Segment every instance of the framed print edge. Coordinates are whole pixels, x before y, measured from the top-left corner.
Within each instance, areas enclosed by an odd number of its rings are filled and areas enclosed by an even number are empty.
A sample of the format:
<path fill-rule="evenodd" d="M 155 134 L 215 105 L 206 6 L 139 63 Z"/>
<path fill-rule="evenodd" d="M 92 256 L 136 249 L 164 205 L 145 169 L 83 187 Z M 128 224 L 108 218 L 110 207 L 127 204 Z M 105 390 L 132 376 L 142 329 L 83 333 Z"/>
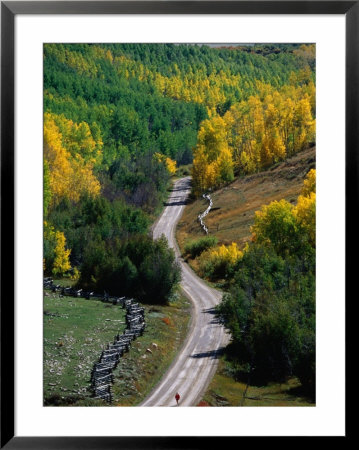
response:
<path fill-rule="evenodd" d="M 348 393 L 350 380 L 354 375 L 347 370 L 347 361 L 348 349 L 352 341 L 349 337 L 348 309 L 352 296 L 357 291 L 356 276 L 356 266 L 355 262 L 359 249 L 359 240 L 357 230 L 357 222 L 354 218 L 353 213 L 353 205 L 359 205 L 359 136 L 358 132 L 359 126 L 359 2 L 356 2 L 354 6 L 347 12 L 346 17 L 346 105 L 345 138 L 345 159 L 346 163 L 345 172 L 345 280 L 345 318 L 346 322 L 345 333 L 345 361 L 346 385 L 345 389 L 346 419 L 346 437 L 353 430 L 349 428 L 348 413 L 349 409 L 348 405 L 349 401 L 349 397 Z"/>
<path fill-rule="evenodd" d="M 348 218 L 350 206 L 358 203 L 358 117 L 359 95 L 358 81 L 359 77 L 359 2 L 326 1 L 322 2 L 237 2 L 111 2 L 33 2 L 2 2 L 1 7 L 1 142 L 1 448 L 34 448 L 38 449 L 77 448 L 203 448 L 211 443 L 223 444 L 223 437 L 218 438 L 154 437 L 29 437 L 15 436 L 14 347 L 14 284 L 15 280 L 14 267 L 14 93 L 14 21 L 16 14 L 96 14 L 100 13 L 145 14 L 200 14 L 282 14 L 346 14 L 346 207 L 346 235 L 357 241 L 356 223 Z M 346 240 L 346 267 L 349 268 L 355 246 L 349 244 Z M 353 279 L 346 271 L 346 292 L 353 292 Z"/>
<path fill-rule="evenodd" d="M 1 430 L 1 447 L 14 436 L 14 15 L 5 5 L 1 3 L 1 209 L 0 216 L 1 238 L 0 242 L 1 248 L 1 292 L 0 296 L 1 302 L 1 387 Z"/>

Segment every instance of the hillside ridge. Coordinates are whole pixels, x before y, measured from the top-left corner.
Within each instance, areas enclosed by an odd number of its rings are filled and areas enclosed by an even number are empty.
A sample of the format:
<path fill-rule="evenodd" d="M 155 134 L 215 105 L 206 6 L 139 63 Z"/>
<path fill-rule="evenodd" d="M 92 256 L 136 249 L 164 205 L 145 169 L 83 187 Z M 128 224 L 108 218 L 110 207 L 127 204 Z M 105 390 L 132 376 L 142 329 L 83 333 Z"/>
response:
<path fill-rule="evenodd" d="M 228 244 L 235 242 L 242 246 L 250 239 L 250 227 L 253 223 L 255 211 L 259 210 L 262 205 L 284 198 L 294 204 L 302 188 L 303 180 L 310 169 L 315 168 L 316 160 L 316 147 L 314 146 L 300 152 L 294 156 L 269 168 L 268 170 L 238 178 L 230 184 L 215 191 L 211 195 L 213 202 L 213 207 L 206 218 L 206 224 L 209 230 L 209 235 L 218 237 L 219 243 Z M 203 233 L 196 218 L 206 207 L 206 200 L 201 198 L 187 205 L 177 228 L 177 239 L 182 251 L 186 240 L 202 237 Z"/>

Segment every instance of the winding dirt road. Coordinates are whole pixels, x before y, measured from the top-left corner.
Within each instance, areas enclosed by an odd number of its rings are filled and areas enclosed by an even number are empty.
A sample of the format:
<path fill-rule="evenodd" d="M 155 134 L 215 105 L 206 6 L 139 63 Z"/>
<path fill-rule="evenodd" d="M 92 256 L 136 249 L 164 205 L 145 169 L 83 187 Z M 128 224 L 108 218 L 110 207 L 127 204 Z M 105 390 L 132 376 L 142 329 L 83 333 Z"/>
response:
<path fill-rule="evenodd" d="M 176 406 L 175 395 L 177 391 L 181 394 L 180 406 L 195 406 L 200 400 L 203 393 L 214 375 L 218 362 L 218 354 L 228 341 L 228 336 L 224 329 L 216 320 L 213 309 L 220 300 L 222 293 L 207 286 L 190 268 L 181 257 L 175 239 L 175 231 L 176 225 L 183 212 L 186 200 L 190 192 L 190 177 L 177 180 L 174 184 L 171 195 L 161 216 L 154 228 L 153 233 L 154 240 L 164 234 L 168 240 L 169 246 L 174 249 L 182 271 L 182 288 L 193 304 L 190 330 L 182 349 L 160 382 L 152 392 L 139 406 Z"/>

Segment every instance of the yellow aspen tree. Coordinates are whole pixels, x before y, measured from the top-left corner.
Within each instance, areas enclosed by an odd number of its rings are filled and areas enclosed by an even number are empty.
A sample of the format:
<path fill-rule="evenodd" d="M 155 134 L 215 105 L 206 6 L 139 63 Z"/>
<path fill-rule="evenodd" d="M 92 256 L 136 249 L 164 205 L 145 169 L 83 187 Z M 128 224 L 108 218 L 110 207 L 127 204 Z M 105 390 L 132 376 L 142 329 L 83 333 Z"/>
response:
<path fill-rule="evenodd" d="M 227 130 L 228 126 L 226 122 L 222 117 L 215 116 L 203 122 L 198 133 L 198 144 L 194 151 L 193 174 L 193 179 L 195 187 L 195 191 L 198 193 L 225 182 L 232 181 L 234 177 L 233 172 L 233 164 L 232 153 L 227 142 Z"/>
<path fill-rule="evenodd" d="M 224 182 L 229 182 L 233 181 L 234 177 L 233 166 L 232 154 L 230 150 L 225 143 L 220 149 L 220 153 L 218 157 L 216 162 L 218 174 L 218 179 L 219 183 Z"/>
<path fill-rule="evenodd" d="M 53 267 L 52 271 L 54 276 L 62 276 L 71 269 L 69 258 L 71 251 L 70 249 L 66 249 L 66 239 L 64 233 L 56 230 L 55 234 L 56 242 L 56 246 L 54 251 L 55 255 Z"/>
<path fill-rule="evenodd" d="M 309 241 L 312 246 L 315 246 L 316 228 L 316 195 L 313 191 L 307 196 L 300 195 L 298 198 L 297 205 L 293 208 L 293 213 L 297 221 L 308 233 L 309 237 Z"/>
<path fill-rule="evenodd" d="M 204 120 L 198 133 L 198 145 L 203 147 L 208 158 L 208 162 L 216 161 L 220 153 L 221 148 L 227 141 L 227 129 L 226 124 L 223 118 L 219 116 L 215 116 L 210 119 Z"/>
<path fill-rule="evenodd" d="M 168 171 L 171 175 L 174 175 L 176 172 L 177 167 L 176 166 L 176 161 L 175 161 L 168 157 L 166 157 L 165 164 L 166 162 L 166 167 Z"/>
<path fill-rule="evenodd" d="M 62 144 L 70 153 L 72 157 L 76 157 L 77 154 L 80 154 L 82 158 L 96 165 L 100 164 L 102 160 L 102 150 L 103 144 L 100 131 L 97 125 L 93 124 L 96 135 L 96 141 L 93 136 L 90 127 L 85 121 L 78 124 L 66 118 L 65 116 L 52 114 L 52 117 L 54 121 L 59 128 L 62 138 Z"/>
<path fill-rule="evenodd" d="M 113 62 L 113 56 L 110 50 L 107 50 L 105 58 L 109 61 L 110 61 L 111 65 Z"/>
<path fill-rule="evenodd" d="M 294 145 L 294 150 L 297 151 L 302 150 L 305 144 L 310 141 L 314 139 L 315 133 L 315 121 L 312 116 L 311 112 L 311 108 L 308 96 L 306 94 L 297 104 L 295 111 L 296 133 L 296 137 Z"/>
<path fill-rule="evenodd" d="M 271 130 L 277 128 L 278 126 L 279 120 L 279 116 L 278 112 L 273 103 L 271 103 L 272 97 L 267 96 L 266 99 L 268 102 L 266 106 L 266 107 L 264 115 L 265 123 L 265 127 L 266 131 L 270 133 Z"/>
<path fill-rule="evenodd" d="M 303 89 L 308 96 L 311 107 L 312 116 L 315 116 L 316 110 L 316 87 L 313 81 L 312 81 L 307 84 L 309 85 L 304 86 Z"/>
<path fill-rule="evenodd" d="M 69 152 L 62 146 L 62 136 L 58 128 L 50 114 L 46 113 L 44 119 L 44 157 L 47 163 L 49 172 L 48 176 L 51 194 L 52 202 L 57 203 L 62 197 L 66 197 L 69 191 L 70 184 L 73 171 L 69 160 L 70 156 Z"/>
<path fill-rule="evenodd" d="M 45 218 L 46 218 L 50 204 L 51 204 L 51 198 L 52 196 L 50 182 L 50 176 L 48 163 L 46 159 L 44 159 L 43 172 L 43 214 Z"/>
<path fill-rule="evenodd" d="M 249 111 L 249 118 L 252 124 L 253 134 L 254 140 L 255 138 L 257 142 L 261 141 L 265 131 L 265 119 L 264 115 L 263 106 L 259 98 L 260 97 L 250 97 L 248 101 Z"/>
<path fill-rule="evenodd" d="M 251 173 L 250 167 L 251 165 L 251 160 L 247 152 L 246 151 L 242 151 L 240 154 L 239 161 L 240 168 L 242 169 L 243 173 Z"/>
<path fill-rule="evenodd" d="M 220 247 L 220 255 L 222 255 L 222 258 L 227 260 L 230 264 L 234 264 L 238 261 L 243 258 L 243 253 L 238 247 L 237 243 L 233 242 L 232 243 L 231 245 L 225 246 Z"/>
<path fill-rule="evenodd" d="M 278 128 L 272 130 L 271 139 L 271 143 L 273 155 L 274 162 L 276 162 L 280 161 L 284 159 L 286 155 L 286 148 L 280 135 Z"/>
<path fill-rule="evenodd" d="M 266 83 L 263 82 L 259 80 L 255 80 L 255 86 L 256 90 L 258 93 L 258 99 L 262 100 L 266 98 L 268 96 L 272 94 L 273 88 L 270 84 Z"/>
<path fill-rule="evenodd" d="M 219 182 L 219 171 L 217 161 L 215 161 L 207 165 L 205 175 L 205 182 L 204 186 L 206 191 L 216 186 Z"/>
<path fill-rule="evenodd" d="M 92 196 L 97 196 L 100 192 L 100 184 L 93 173 L 93 162 L 88 162 L 77 152 L 73 157 L 63 144 L 63 136 L 55 122 L 54 116 L 50 114 L 46 113 L 44 119 L 44 157 L 48 167 L 49 173 L 48 175 L 52 201 L 55 205 L 63 198 L 67 198 L 74 201 L 78 201 L 82 193 L 87 193 Z M 65 128 L 69 126 L 69 122 L 61 118 Z"/>
<path fill-rule="evenodd" d="M 274 155 L 272 149 L 270 136 L 269 136 L 266 132 L 262 138 L 262 140 L 260 152 L 260 162 L 261 168 L 266 168 L 270 166 L 273 162 Z"/>
<path fill-rule="evenodd" d="M 303 182 L 303 187 L 301 193 L 304 197 L 309 197 L 312 192 L 316 193 L 316 171 L 315 169 L 311 169 L 306 176 L 306 177 Z"/>
<path fill-rule="evenodd" d="M 174 175 L 176 172 L 177 167 L 176 166 L 176 161 L 175 161 L 163 154 L 158 152 L 157 152 L 152 156 L 159 162 L 164 163 L 165 166 L 168 171 L 171 175 Z"/>
<path fill-rule="evenodd" d="M 261 169 L 261 159 L 260 155 L 261 147 L 261 143 L 256 141 L 255 139 L 250 139 L 252 140 L 247 140 L 244 146 L 244 153 L 246 153 L 247 157 L 241 157 L 241 164 L 243 164 L 243 171 L 246 173 L 253 173 Z"/>
<path fill-rule="evenodd" d="M 291 98 L 284 99 L 282 95 L 282 100 L 279 106 L 279 112 L 281 128 L 281 134 L 286 150 L 287 154 L 291 154 L 293 151 L 293 137 L 294 129 L 294 114 L 295 104 Z"/>
<path fill-rule="evenodd" d="M 233 160 L 235 165 L 239 164 L 240 155 L 242 151 L 243 142 L 244 142 L 246 134 L 247 123 L 247 119 L 244 115 L 243 110 L 243 106 L 247 103 L 243 102 L 235 104 L 227 111 L 223 117 L 223 119 L 225 122 L 227 130 L 227 142 L 229 146 L 232 150 Z"/>
<path fill-rule="evenodd" d="M 252 241 L 263 242 L 271 242 L 276 250 L 280 253 L 286 252 L 293 244 L 293 238 L 296 234 L 298 226 L 298 222 L 293 213 L 293 205 L 283 199 L 279 201 L 274 201 L 267 205 L 262 206 L 261 210 L 255 212 L 254 224 L 251 228 L 252 236 Z"/>
<path fill-rule="evenodd" d="M 55 248 L 56 244 L 55 232 L 54 227 L 50 225 L 47 221 L 44 221 L 43 231 L 44 245 L 44 250 L 43 267 L 44 273 L 46 269 L 48 271 L 52 270 L 53 260 L 53 249 Z M 46 252 L 46 248 L 47 246 L 47 250 Z"/>
<path fill-rule="evenodd" d="M 71 188 L 69 194 L 68 192 L 68 197 L 75 202 L 79 201 L 82 194 L 87 194 L 93 197 L 97 197 L 100 193 L 101 187 L 99 182 L 93 173 L 93 168 L 91 163 L 86 163 L 83 158 L 78 154 L 76 159 L 72 160 L 73 174 L 71 178 L 70 185 Z"/>
<path fill-rule="evenodd" d="M 207 188 L 207 180 L 208 176 L 207 174 L 207 170 L 209 163 L 203 147 L 198 147 L 194 152 L 194 156 L 192 170 L 192 176 L 193 190 L 195 195 L 199 195 L 204 192 Z"/>
<path fill-rule="evenodd" d="M 243 253 L 238 247 L 237 243 L 233 242 L 233 243 L 227 246 L 223 245 L 206 251 L 201 254 L 199 258 L 199 264 L 200 270 L 205 277 L 207 275 L 216 277 L 220 276 L 224 276 L 226 272 L 238 262 L 243 257 Z"/>

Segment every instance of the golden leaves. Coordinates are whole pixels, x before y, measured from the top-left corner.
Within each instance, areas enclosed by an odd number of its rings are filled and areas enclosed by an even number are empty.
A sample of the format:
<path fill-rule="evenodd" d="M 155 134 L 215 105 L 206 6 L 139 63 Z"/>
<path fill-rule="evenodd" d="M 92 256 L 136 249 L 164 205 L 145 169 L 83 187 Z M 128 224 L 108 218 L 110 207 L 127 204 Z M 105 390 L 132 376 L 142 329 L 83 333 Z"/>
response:
<path fill-rule="evenodd" d="M 298 197 L 297 205 L 293 208 L 293 213 L 297 221 L 301 226 L 307 230 L 310 240 L 311 245 L 315 246 L 316 226 L 316 194 L 312 192 L 307 196 L 302 195 Z"/>
<path fill-rule="evenodd" d="M 208 120 L 203 121 L 198 133 L 198 143 L 194 150 L 193 179 L 194 191 L 197 195 L 210 187 L 214 187 L 233 179 L 233 167 L 244 173 L 251 173 L 262 170 L 305 148 L 309 144 L 315 140 L 315 120 L 313 116 L 315 104 L 315 87 L 313 82 L 298 87 L 286 85 L 278 92 L 270 85 L 258 81 L 256 85 L 258 94 L 233 105 L 222 117 L 213 112 Z"/>
<path fill-rule="evenodd" d="M 311 169 L 308 173 L 305 179 L 304 178 L 303 187 L 301 193 L 303 196 L 308 197 L 312 192 L 316 193 L 316 171 L 315 169 Z"/>
<path fill-rule="evenodd" d="M 85 137 L 85 142 L 90 139 L 88 126 L 73 124 L 73 122 L 66 119 L 49 113 L 45 113 L 44 120 L 44 157 L 49 169 L 49 180 L 52 202 L 56 204 L 63 198 L 77 202 L 82 194 L 86 193 L 93 196 L 97 196 L 100 192 L 100 185 L 93 173 L 93 168 L 95 157 L 88 160 L 79 153 L 76 153 L 71 145 L 71 130 L 79 131 Z M 64 136 L 55 120 L 59 118 L 63 131 L 68 134 Z M 79 144 L 78 150 L 80 151 L 85 144 Z M 85 151 L 85 156 L 88 156 Z M 71 148 L 72 152 L 68 149 Z"/>
<path fill-rule="evenodd" d="M 56 246 L 54 251 L 55 255 L 54 262 L 52 271 L 55 276 L 62 276 L 71 269 L 69 257 L 71 250 L 65 248 L 66 243 L 66 239 L 63 232 L 57 231 L 55 232 Z"/>
<path fill-rule="evenodd" d="M 170 175 L 174 175 L 176 172 L 177 168 L 176 161 L 173 160 L 169 157 L 158 152 L 157 151 L 154 155 L 154 157 L 156 160 L 165 164 L 166 168 L 170 174 Z"/>

